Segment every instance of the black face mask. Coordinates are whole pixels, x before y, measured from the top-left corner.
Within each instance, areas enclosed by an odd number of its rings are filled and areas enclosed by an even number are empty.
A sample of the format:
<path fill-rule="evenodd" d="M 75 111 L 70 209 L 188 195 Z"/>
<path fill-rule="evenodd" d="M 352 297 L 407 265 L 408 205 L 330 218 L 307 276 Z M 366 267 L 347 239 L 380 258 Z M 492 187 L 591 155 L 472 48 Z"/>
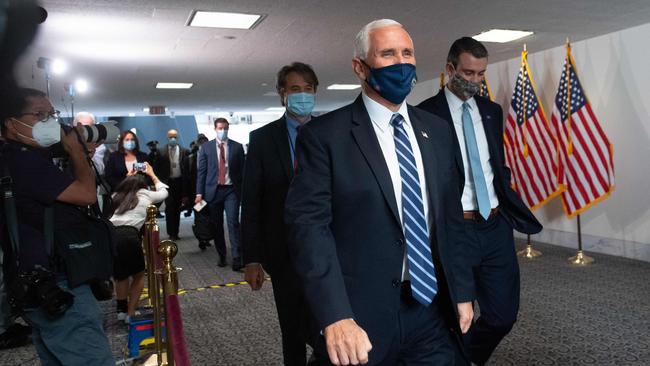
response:
<path fill-rule="evenodd" d="M 465 99 L 469 99 L 479 92 L 481 85 L 480 83 L 475 83 L 465 79 L 455 72 L 450 81 L 450 89 L 456 93 L 461 94 Z"/>

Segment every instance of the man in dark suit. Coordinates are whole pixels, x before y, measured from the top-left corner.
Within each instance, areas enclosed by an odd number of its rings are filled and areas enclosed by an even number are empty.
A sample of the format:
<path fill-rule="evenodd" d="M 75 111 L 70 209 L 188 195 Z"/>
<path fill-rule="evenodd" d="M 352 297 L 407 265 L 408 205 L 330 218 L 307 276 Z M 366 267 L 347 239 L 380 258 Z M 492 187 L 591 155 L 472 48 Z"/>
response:
<path fill-rule="evenodd" d="M 226 254 L 225 235 L 223 227 L 223 214 L 225 209 L 232 259 L 232 270 L 239 271 L 242 267 L 240 251 L 239 212 L 244 162 L 244 152 L 241 144 L 228 138 L 229 122 L 224 118 L 217 118 L 214 122 L 217 138 L 203 144 L 199 151 L 195 203 L 199 203 L 204 200 L 209 206 L 211 220 L 215 226 L 215 246 L 219 255 L 218 267 L 226 267 Z"/>
<path fill-rule="evenodd" d="M 167 132 L 168 143 L 159 150 L 158 159 L 154 168 L 160 180 L 169 186 L 168 190 L 169 194 L 165 202 L 165 208 L 166 230 L 168 235 L 171 240 L 179 240 L 180 210 L 181 206 L 187 204 L 189 199 L 187 195 L 186 178 L 187 167 L 182 166 L 187 163 L 188 150 L 179 145 L 178 137 L 178 133 L 174 128 Z"/>
<path fill-rule="evenodd" d="M 449 124 L 431 114 L 407 105 L 404 101 L 415 80 L 415 59 L 413 42 L 400 23 L 384 19 L 369 23 L 357 35 L 352 68 L 362 85 L 362 94 L 351 104 L 317 118 L 301 128 L 297 141 L 298 171 L 290 187 L 285 208 L 285 218 L 290 227 L 289 252 L 321 335 L 315 341 L 315 353 L 323 364 L 440 365 L 467 364 L 458 350 L 461 328 L 454 308 L 451 287 L 461 286 L 454 267 L 454 248 L 465 240 L 460 199 L 459 172 L 454 161 L 455 140 Z"/>
<path fill-rule="evenodd" d="M 474 267 L 475 281 L 469 292 L 460 294 L 457 299 L 459 311 L 472 312 L 472 301 L 477 299 L 481 315 L 464 338 L 472 362 L 483 365 L 501 340 L 511 329 L 517 318 L 520 291 L 519 269 L 514 246 L 513 229 L 528 234 L 535 234 L 543 228 L 511 187 L 510 170 L 505 166 L 503 142 L 503 118 L 501 106 L 487 99 L 476 95 L 482 83 L 488 62 L 488 52 L 480 42 L 464 36 L 453 43 L 449 52 L 446 67 L 449 80 L 446 87 L 435 96 L 424 101 L 418 107 L 433 113 L 447 121 L 454 131 L 454 138 L 458 140 L 456 160 L 460 170 L 465 173 L 460 177 L 464 187 L 461 200 L 468 233 L 476 240 L 468 241 L 472 246 L 464 249 L 460 257 L 466 259 L 466 266 Z"/>
<path fill-rule="evenodd" d="M 305 366 L 306 360 L 306 348 L 309 318 L 308 311 L 297 276 L 290 261 L 287 243 L 287 228 L 283 221 L 285 200 L 289 186 L 294 174 L 295 142 L 299 128 L 310 121 L 318 82 L 317 76 L 309 65 L 295 61 L 293 64 L 284 66 L 278 73 L 276 86 L 282 105 L 286 107 L 285 116 L 251 133 L 244 177 L 242 204 L 242 233 L 243 257 L 245 265 L 245 279 L 253 290 L 260 290 L 264 281 L 264 269 L 271 274 L 273 290 L 282 336 L 284 364 Z"/>

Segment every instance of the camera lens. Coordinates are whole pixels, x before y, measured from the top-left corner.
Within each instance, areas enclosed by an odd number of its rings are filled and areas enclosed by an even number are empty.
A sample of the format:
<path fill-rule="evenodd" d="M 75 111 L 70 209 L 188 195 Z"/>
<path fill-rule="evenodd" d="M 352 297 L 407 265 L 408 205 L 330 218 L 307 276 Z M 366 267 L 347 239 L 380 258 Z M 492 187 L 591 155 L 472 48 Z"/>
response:
<path fill-rule="evenodd" d="M 109 122 L 100 124 L 90 125 L 84 125 L 84 139 L 88 142 L 95 143 L 101 141 L 113 141 L 117 139 L 120 133 L 119 128 L 115 126 L 115 122 L 109 120 Z"/>

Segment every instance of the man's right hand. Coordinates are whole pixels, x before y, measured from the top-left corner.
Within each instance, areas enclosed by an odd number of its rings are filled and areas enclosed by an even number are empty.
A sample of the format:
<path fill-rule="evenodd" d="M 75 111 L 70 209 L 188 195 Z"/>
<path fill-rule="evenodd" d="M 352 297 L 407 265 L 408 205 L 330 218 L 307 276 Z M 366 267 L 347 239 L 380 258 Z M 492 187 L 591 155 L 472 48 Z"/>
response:
<path fill-rule="evenodd" d="M 372 347 L 369 339 L 365 331 L 360 327 L 356 323 L 353 319 L 344 319 L 331 324 L 325 328 L 323 332 L 330 361 L 335 365 L 351 365 L 366 364 L 369 360 L 368 355 Z"/>
<path fill-rule="evenodd" d="M 265 273 L 261 264 L 257 263 L 252 264 L 247 264 L 245 267 L 245 280 L 250 286 L 253 291 L 256 291 L 262 288 L 262 286 L 265 280 Z"/>
<path fill-rule="evenodd" d="M 201 202 L 202 200 L 202 195 L 198 195 L 198 193 L 195 198 L 195 204 L 197 204 Z"/>

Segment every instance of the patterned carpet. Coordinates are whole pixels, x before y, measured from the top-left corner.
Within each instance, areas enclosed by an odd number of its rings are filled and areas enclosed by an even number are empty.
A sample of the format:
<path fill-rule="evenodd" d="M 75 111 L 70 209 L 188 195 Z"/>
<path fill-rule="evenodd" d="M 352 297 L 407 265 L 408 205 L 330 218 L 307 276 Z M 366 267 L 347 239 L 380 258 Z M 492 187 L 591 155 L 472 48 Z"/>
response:
<path fill-rule="evenodd" d="M 570 267 L 565 260 L 575 252 L 564 248 L 539 244 L 534 245 L 544 253 L 538 260 L 521 262 L 522 282 L 522 302 L 518 322 L 493 355 L 489 365 L 543 366 L 552 365 L 611 365 L 650 366 L 650 263 L 594 254 L 596 261 L 593 266 L 581 268 Z M 241 285 L 201 291 L 190 291 L 181 296 L 186 337 L 193 365 L 282 365 L 279 331 L 270 283 L 266 283 L 261 291 L 253 293 L 247 285 Z M 214 246 L 202 253 L 190 233 L 190 221 L 183 220 L 176 265 L 183 268 L 180 278 L 181 288 L 190 289 L 209 285 L 242 281 L 243 275 L 226 268 L 216 268 L 217 258 Z M 127 341 L 126 326 L 117 321 L 113 302 L 102 303 L 106 315 L 104 323 L 116 356 L 121 359 Z M 18 349 L 0 351 L 0 365 L 38 365 L 38 359 L 32 345 Z"/>

